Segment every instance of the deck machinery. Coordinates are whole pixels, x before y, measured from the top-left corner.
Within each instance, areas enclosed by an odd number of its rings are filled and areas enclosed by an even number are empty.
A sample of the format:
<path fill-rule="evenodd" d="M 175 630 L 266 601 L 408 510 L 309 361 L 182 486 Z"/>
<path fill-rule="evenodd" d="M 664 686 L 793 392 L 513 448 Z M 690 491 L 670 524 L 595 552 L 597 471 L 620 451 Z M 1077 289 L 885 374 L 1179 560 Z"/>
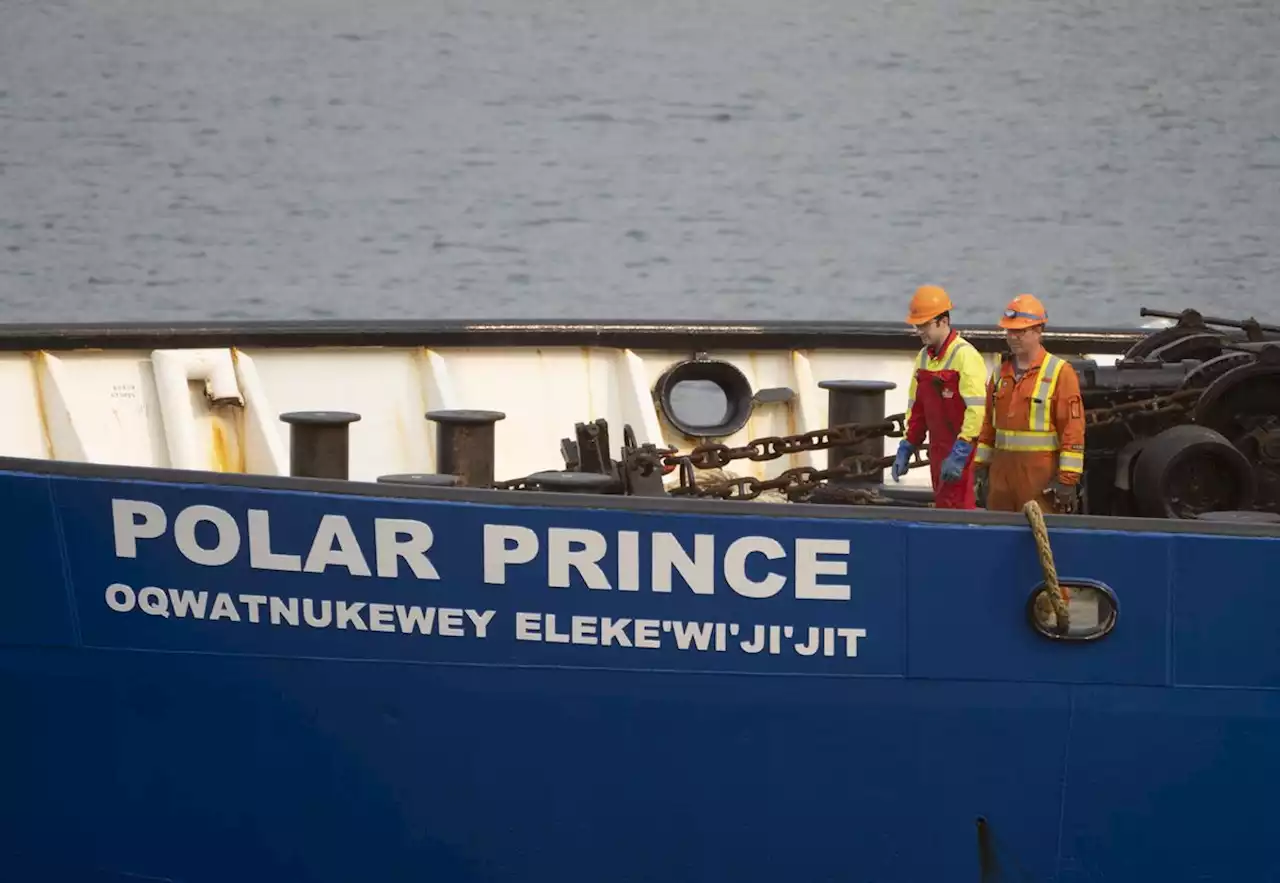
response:
<path fill-rule="evenodd" d="M 1076 514 L 1280 522 L 1280 328 L 1255 321 L 1207 317 L 1192 308 L 1175 313 L 1142 308 L 1142 315 L 1174 321 L 1142 338 L 1111 365 L 1088 359 L 1071 359 L 1080 379 L 1087 425 L 1084 482 Z M 631 426 L 624 426 L 621 449 L 614 456 L 605 419 L 576 424 L 573 438 L 562 439 L 563 467 L 508 480 L 493 480 L 491 426 L 473 430 L 441 426 L 440 448 L 455 468 L 440 468 L 441 476 L 414 476 L 415 483 L 439 483 L 503 489 L 771 500 L 852 505 L 932 505 L 929 488 L 907 489 L 885 481 L 885 439 L 904 435 L 906 414 L 884 415 L 883 390 L 893 385 L 877 381 L 834 381 L 821 384 L 830 395 L 827 427 L 790 436 L 769 436 L 734 447 L 717 438 L 683 432 L 695 444 L 688 451 L 637 443 Z M 767 461 L 804 451 L 827 451 L 827 467 L 799 466 L 767 479 L 734 473 L 734 461 Z M 788 389 L 744 390 L 738 392 L 747 411 L 760 403 L 789 401 L 795 394 Z M 667 383 L 660 379 L 652 392 L 660 413 L 664 411 Z M 723 373 L 739 375 L 728 363 L 709 360 L 701 364 Z M 913 468 L 927 465 L 927 447 L 914 458 Z M 864 394 L 859 403 L 848 403 L 859 392 Z M 466 463 L 478 466 L 468 478 Z"/>

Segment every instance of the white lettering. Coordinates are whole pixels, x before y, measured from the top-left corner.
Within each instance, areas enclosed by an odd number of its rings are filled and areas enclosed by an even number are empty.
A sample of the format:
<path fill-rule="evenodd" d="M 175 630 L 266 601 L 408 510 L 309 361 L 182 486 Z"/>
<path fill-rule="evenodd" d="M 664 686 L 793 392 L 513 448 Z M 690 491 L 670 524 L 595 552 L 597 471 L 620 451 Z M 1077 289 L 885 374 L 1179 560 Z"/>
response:
<path fill-rule="evenodd" d="M 260 606 L 267 603 L 268 599 L 266 596 L 258 595 L 245 595 L 243 594 L 238 596 L 238 601 L 242 604 L 249 606 L 249 622 L 256 623 L 260 622 Z"/>
<path fill-rule="evenodd" d="M 631 647 L 632 645 L 626 629 L 631 622 L 630 618 L 624 618 L 615 620 L 609 617 L 603 617 L 601 621 L 601 642 L 603 646 L 610 646 L 614 644 L 624 647 Z"/>
<path fill-rule="evenodd" d="M 208 593 L 206 591 L 194 592 L 187 590 L 180 591 L 175 589 L 170 589 L 169 593 L 173 611 L 176 616 L 183 618 L 190 615 L 198 619 L 204 618 Z"/>
<path fill-rule="evenodd" d="M 534 560 L 538 552 L 538 538 L 534 531 L 526 527 L 511 525 L 497 525 L 485 524 L 483 534 L 484 583 L 501 585 L 506 583 L 506 564 L 526 564 Z M 508 547 L 507 540 L 513 541 L 516 545 Z"/>
<path fill-rule="evenodd" d="M 818 555 L 825 554 L 847 556 L 851 550 L 848 539 L 800 539 L 795 542 L 795 595 L 797 599 L 847 601 L 852 597 L 849 584 L 820 584 L 817 579 L 820 575 L 846 576 L 848 572 L 848 560 L 820 561 Z"/>
<path fill-rule="evenodd" d="M 392 632 L 396 630 L 395 621 L 393 617 L 394 611 L 394 605 L 382 603 L 370 603 L 369 608 L 369 629 L 373 631 L 386 632 Z"/>
<path fill-rule="evenodd" d="M 425 553 L 433 545 L 434 537 L 431 528 L 425 523 L 414 520 L 377 518 L 374 523 L 375 527 L 376 558 L 378 577 L 395 578 L 399 575 L 399 560 L 403 559 L 418 579 L 439 580 L 439 574 Z M 406 535 L 408 539 L 400 540 L 401 535 Z"/>
<path fill-rule="evenodd" d="M 482 613 L 469 609 L 465 611 L 467 616 L 473 624 L 477 638 L 486 638 L 488 625 L 496 613 L 496 610 L 487 610 Z"/>
<path fill-rule="evenodd" d="M 849 601 L 852 595 L 849 584 L 819 581 L 824 575 L 848 576 L 850 543 L 846 539 L 797 538 L 790 549 L 774 537 L 750 535 L 736 538 L 718 555 L 716 535 L 702 532 L 681 539 L 669 531 L 649 534 L 623 529 L 612 535 L 588 528 L 550 527 L 541 535 L 527 526 L 484 525 L 484 582 L 493 585 L 507 585 L 512 566 L 533 564 L 545 569 L 545 586 L 558 589 L 581 586 L 594 590 L 644 591 L 671 594 L 679 582 L 693 595 L 712 596 L 721 580 L 738 596 L 760 600 L 774 598 L 792 582 L 797 600 Z M 756 553 L 767 561 L 752 561 Z M 794 555 L 794 565 L 785 561 Z"/>
<path fill-rule="evenodd" d="M 136 605 L 136 597 L 131 587 L 117 583 L 107 587 L 105 597 L 107 605 L 113 610 L 120 612 L 129 612 Z"/>
<path fill-rule="evenodd" d="M 541 637 L 538 629 L 541 620 L 540 613 L 516 612 L 516 639 L 523 641 L 540 641 Z"/>
<path fill-rule="evenodd" d="M 618 531 L 618 548 L 617 577 L 619 590 L 633 592 L 640 590 L 640 573 L 639 532 L 633 531 Z"/>
<path fill-rule="evenodd" d="M 269 604 L 271 624 L 277 626 L 283 622 L 294 627 L 299 626 L 299 611 L 297 598 L 284 599 L 272 597 Z"/>
<path fill-rule="evenodd" d="M 369 560 L 347 516 L 332 514 L 322 514 L 305 557 L 297 552 L 273 548 L 272 515 L 267 509 L 248 509 L 243 523 L 223 508 L 199 503 L 179 510 L 172 522 L 172 541 L 180 553 L 193 563 L 211 567 L 223 566 L 236 560 L 247 545 L 247 565 L 254 570 L 323 574 L 332 566 L 343 568 L 352 576 L 372 576 Z M 413 519 L 375 518 L 371 522 L 374 546 L 371 551 L 378 577 L 390 579 L 401 577 L 403 561 L 415 579 L 440 580 L 440 575 L 427 553 L 435 541 L 430 525 Z M 169 524 L 165 510 L 156 503 L 142 500 L 112 499 L 112 521 L 116 557 L 137 559 L 139 541 L 164 537 Z M 528 531 L 536 555 L 537 537 Z"/>
<path fill-rule="evenodd" d="M 407 607 L 403 605 L 396 605 L 396 612 L 401 631 L 405 633 L 411 633 L 416 630 L 425 635 L 429 635 L 433 632 L 436 611 L 434 607 L 422 608 L 414 606 Z"/>
<path fill-rule="evenodd" d="M 301 555 L 276 553 L 271 550 L 271 542 L 269 514 L 266 510 L 250 509 L 248 513 L 250 561 L 250 567 L 256 569 L 296 572 L 301 570 Z"/>
<path fill-rule="evenodd" d="M 755 536 L 746 536 L 735 540 L 726 551 L 724 559 L 724 575 L 726 581 L 733 590 L 744 597 L 762 599 L 774 596 L 782 589 L 786 582 L 786 578 L 776 573 L 770 573 L 763 579 L 758 581 L 750 579 L 746 574 L 745 561 L 750 554 L 759 553 L 770 559 L 785 558 L 785 552 L 777 541 L 769 537 Z"/>
<path fill-rule="evenodd" d="M 443 607 L 425 607 L 377 602 L 301 598 L 145 587 L 137 591 L 123 583 L 107 585 L 103 599 L 111 610 L 124 614 L 136 612 L 152 617 L 241 622 L 258 625 L 341 629 L 375 633 L 486 639 L 498 611 Z M 514 613 L 515 640 L 575 646 L 650 649 L 668 648 L 686 652 L 731 652 L 729 637 L 743 635 L 731 650 L 773 656 L 793 652 L 797 657 L 833 656 L 858 657 L 859 641 L 867 636 L 866 629 L 834 626 L 744 625 L 733 623 L 527 612 Z"/>
<path fill-rule="evenodd" d="M 569 568 L 575 568 L 590 589 L 609 590 L 611 586 L 597 562 L 604 557 L 608 546 L 603 535 L 593 530 L 570 528 L 548 528 L 548 582 L 551 587 L 566 588 L 570 586 Z"/>
<path fill-rule="evenodd" d="M 304 568 L 307 573 L 322 573 L 330 565 L 343 566 L 354 576 L 370 576 L 371 572 L 348 520 L 343 515 L 327 514 L 322 517 Z M 332 548 L 336 539 L 338 548 Z"/>
<path fill-rule="evenodd" d="M 317 629 L 332 627 L 374 632 L 486 638 L 497 611 L 462 608 L 443 608 L 383 603 L 242 594 L 234 597 L 226 592 L 213 593 L 213 605 L 208 606 L 210 592 L 146 587 L 136 592 L 126 584 L 114 583 L 106 587 L 104 598 L 108 608 L 120 613 L 141 612 L 151 616 L 244 622 L 240 605 L 248 610 L 247 623 L 297 627 L 302 623 Z"/>
<path fill-rule="evenodd" d="M 549 643 L 569 643 L 571 638 L 570 633 L 561 633 L 556 631 L 556 622 L 554 614 L 546 614 L 544 618 L 545 622 L 545 627 L 544 640 Z"/>
<path fill-rule="evenodd" d="M 239 551 L 241 541 L 239 529 L 233 517 L 226 511 L 213 506 L 194 505 L 183 509 L 174 520 L 173 530 L 175 542 L 180 552 L 191 562 L 207 566 L 222 566 L 234 559 Z M 217 538 L 215 545 L 211 549 L 201 546 L 195 535 L 196 524 L 207 522 L 214 526 Z"/>
<path fill-rule="evenodd" d="M 597 643 L 595 631 L 597 624 L 596 617 L 574 615 L 571 620 L 572 630 L 572 643 L 593 645 Z"/>
<path fill-rule="evenodd" d="M 694 539 L 695 551 L 692 558 L 671 533 L 655 533 L 652 537 L 652 589 L 656 592 L 672 592 L 672 567 L 679 572 L 683 580 L 695 594 L 710 595 L 714 593 L 715 575 L 715 537 L 709 534 L 697 534 Z"/>
<path fill-rule="evenodd" d="M 112 499 L 113 528 L 116 556 L 124 558 L 137 558 L 137 539 L 154 539 L 163 535 L 167 521 L 164 510 L 157 504 L 147 501 Z M 135 521 L 135 516 L 142 516 L 143 520 L 139 522 Z"/>
<path fill-rule="evenodd" d="M 240 617 L 229 594 L 225 593 L 217 593 L 212 610 L 209 617 L 210 620 L 224 619 L 230 619 L 237 622 L 240 622 Z"/>
<path fill-rule="evenodd" d="M 365 631 L 368 629 L 359 615 L 361 610 L 366 606 L 364 601 L 351 603 L 339 600 L 336 604 L 337 610 L 337 628 L 346 629 L 350 623 L 357 630 Z"/>
<path fill-rule="evenodd" d="M 137 593 L 137 606 L 145 613 L 166 618 L 170 616 L 168 600 L 168 595 L 161 589 L 154 587 L 146 587 Z"/>
<path fill-rule="evenodd" d="M 332 605 L 330 600 L 325 599 L 320 601 L 321 614 L 316 614 L 314 607 L 315 602 L 309 598 L 303 600 L 303 617 L 307 625 L 314 627 L 327 627 L 332 619 Z"/>
<path fill-rule="evenodd" d="M 713 623 L 705 622 L 677 622 L 672 623 L 672 630 L 678 649 L 687 650 L 694 643 L 699 651 L 706 651 L 710 645 L 713 631 Z"/>
<path fill-rule="evenodd" d="M 635 619 L 635 637 L 634 642 L 636 647 L 651 649 L 656 649 L 660 647 L 659 633 L 660 621 L 649 619 Z"/>
<path fill-rule="evenodd" d="M 437 632 L 441 635 L 459 637 L 464 636 L 462 617 L 463 613 L 461 609 L 445 608 L 439 608 L 437 615 Z"/>

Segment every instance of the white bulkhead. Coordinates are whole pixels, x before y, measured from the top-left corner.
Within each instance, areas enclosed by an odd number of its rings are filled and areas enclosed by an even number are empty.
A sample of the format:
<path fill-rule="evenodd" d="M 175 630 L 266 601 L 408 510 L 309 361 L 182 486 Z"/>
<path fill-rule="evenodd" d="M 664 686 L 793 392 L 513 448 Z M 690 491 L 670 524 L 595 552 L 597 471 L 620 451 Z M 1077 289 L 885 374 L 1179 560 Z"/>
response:
<path fill-rule="evenodd" d="M 691 353 L 600 346 L 427 348 L 370 346 L 249 348 L 0 352 L 0 396 L 8 412 L 0 423 L 0 455 L 74 461 L 288 476 L 290 427 L 279 419 L 281 412 L 342 409 L 362 415 L 350 428 L 350 479 L 372 481 L 381 475 L 436 470 L 435 425 L 424 417 L 427 411 L 458 408 L 502 411 L 507 416 L 496 425 L 495 477 L 501 481 L 563 466 L 560 439 L 573 436 L 575 423 L 607 419 L 615 458 L 627 423 L 639 440 L 687 451 L 699 442 L 674 428 L 654 394 L 655 384 L 672 365 L 690 358 Z M 709 352 L 705 358 L 727 362 L 741 372 L 751 391 L 792 390 L 756 404 L 740 430 L 716 440 L 732 446 L 758 437 L 791 434 L 827 426 L 827 392 L 818 385 L 823 380 L 885 380 L 897 385 L 885 397 L 886 414 L 902 413 L 918 343 L 904 334 L 902 349 L 744 350 Z M 728 472 L 765 478 L 799 465 L 827 466 L 826 452 L 796 454 L 764 462 L 734 461 Z M 927 469 L 916 469 L 903 481 L 906 486 L 928 486 Z M 884 452 L 891 455 L 898 442 L 887 438 Z"/>

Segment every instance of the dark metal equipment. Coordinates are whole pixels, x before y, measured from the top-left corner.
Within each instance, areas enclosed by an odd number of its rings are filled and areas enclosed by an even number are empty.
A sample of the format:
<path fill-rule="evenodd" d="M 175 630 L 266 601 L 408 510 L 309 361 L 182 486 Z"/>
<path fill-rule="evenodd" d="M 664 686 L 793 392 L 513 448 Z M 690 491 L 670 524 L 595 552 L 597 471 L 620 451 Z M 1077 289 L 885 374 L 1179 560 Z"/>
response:
<path fill-rule="evenodd" d="M 349 476 L 349 425 L 362 419 L 359 414 L 336 411 L 305 411 L 280 414 L 280 420 L 290 425 L 290 474 L 294 477 L 319 478 L 347 480 Z"/>
<path fill-rule="evenodd" d="M 1192 309 L 1174 313 L 1142 308 L 1142 315 L 1177 320 L 1169 327 L 1156 330 L 1133 346 L 1112 366 L 1100 366 L 1092 361 L 1073 361 L 1080 377 L 1087 426 L 1084 481 L 1087 514 L 1130 515 L 1164 518 L 1196 518 L 1211 511 L 1280 511 L 1280 328 L 1249 319 L 1237 320 L 1207 317 Z"/>
<path fill-rule="evenodd" d="M 489 487 L 493 485 L 496 448 L 495 424 L 507 416 L 502 412 L 478 410 L 438 410 L 425 413 L 426 418 L 437 424 L 436 446 L 437 472 L 457 476 L 460 485 L 468 487 Z"/>
<path fill-rule="evenodd" d="M 1235 320 L 1206 317 L 1194 310 L 1171 313 L 1144 309 L 1141 314 L 1177 320 L 1141 339 L 1112 365 L 1073 359 L 1080 381 L 1087 430 L 1082 513 L 1188 519 L 1226 512 L 1241 520 L 1251 513 L 1280 513 L 1280 328 L 1249 319 Z M 896 385 L 882 381 L 831 380 L 818 383 L 828 394 L 828 427 L 792 435 L 761 437 L 735 447 L 718 442 L 732 431 L 706 437 L 686 452 L 637 443 L 631 425 L 624 426 L 622 444 L 615 458 L 606 421 L 581 422 L 561 444 L 565 468 L 507 481 L 492 482 L 492 420 L 446 418 L 441 421 L 441 472 L 467 473 L 462 485 L 575 493 L 703 497 L 752 500 L 770 491 L 789 501 L 844 504 L 913 505 L 911 500 L 884 484 L 883 473 L 893 459 L 884 455 L 886 440 L 905 435 L 906 414 L 885 415 L 885 393 Z M 826 469 L 806 465 L 786 470 L 773 478 L 737 477 L 723 472 L 734 461 L 767 461 L 807 451 L 827 451 Z M 484 426 L 486 437 L 445 435 L 444 426 Z M 702 356 L 680 366 L 684 372 L 723 370 Z M 452 459 L 463 448 L 480 461 L 464 471 Z M 767 397 L 734 387 L 735 398 L 758 405 Z M 659 391 L 666 390 L 675 375 L 667 373 Z M 677 480 L 668 488 L 662 479 L 673 472 Z M 917 455 L 911 468 L 929 465 Z"/>

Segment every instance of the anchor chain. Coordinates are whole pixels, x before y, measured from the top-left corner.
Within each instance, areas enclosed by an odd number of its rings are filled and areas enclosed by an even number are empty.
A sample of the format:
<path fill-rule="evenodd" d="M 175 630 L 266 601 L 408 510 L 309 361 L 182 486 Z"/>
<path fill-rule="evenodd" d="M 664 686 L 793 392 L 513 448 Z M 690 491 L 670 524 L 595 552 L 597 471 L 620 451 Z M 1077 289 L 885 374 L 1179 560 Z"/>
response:
<path fill-rule="evenodd" d="M 788 436 L 770 436 L 752 440 L 741 446 L 733 447 L 720 443 L 705 443 L 695 447 L 685 454 L 678 454 L 671 448 L 642 451 L 624 451 L 624 458 L 637 467 L 650 469 L 668 467 L 679 468 L 684 461 L 699 469 L 722 468 L 735 460 L 768 461 L 792 454 L 860 444 L 871 439 L 905 436 L 906 414 L 896 414 L 874 424 L 843 424 Z"/>
<path fill-rule="evenodd" d="M 1166 416 L 1185 411 L 1204 391 L 1199 388 L 1181 390 L 1167 395 L 1123 403 L 1109 408 L 1085 410 L 1085 423 L 1088 428 L 1122 423 L 1140 417 Z"/>
<path fill-rule="evenodd" d="M 681 455 L 672 449 L 624 449 L 622 458 L 631 466 L 646 471 L 657 469 L 679 471 L 679 485 L 668 490 L 671 495 L 751 500 L 770 490 L 782 491 L 792 501 L 802 498 L 829 479 L 854 479 L 875 477 L 893 462 L 893 458 L 855 455 L 828 469 L 804 466 L 789 469 L 768 480 L 746 476 L 700 486 L 696 482 L 696 469 L 721 469 L 735 460 L 767 461 L 797 453 L 858 445 L 872 440 L 905 436 L 906 414 L 895 414 L 875 423 L 861 424 L 843 424 L 788 436 L 770 436 L 752 440 L 741 446 L 733 447 L 719 443 L 704 443 Z M 868 501 L 888 501 L 869 489 L 861 489 Z M 928 465 L 917 457 L 912 466 Z"/>
<path fill-rule="evenodd" d="M 678 471 L 679 484 L 666 490 L 669 495 L 726 499 L 754 500 L 767 491 L 781 491 L 789 501 L 803 501 L 833 479 L 849 482 L 838 489 L 844 502 L 887 503 L 891 502 L 873 487 L 853 487 L 859 479 L 878 479 L 895 458 L 857 454 L 826 470 L 807 465 L 788 469 L 769 479 L 744 476 L 697 484 L 697 470 L 719 470 L 736 461 L 767 462 L 796 453 L 855 446 L 872 440 L 905 437 L 907 415 L 900 412 L 873 423 L 842 424 L 787 436 L 765 436 L 736 447 L 714 442 L 700 444 L 682 454 L 675 448 L 636 443 L 634 433 L 626 427 L 619 466 L 647 479 L 656 469 L 663 474 Z M 1086 427 L 1100 427 L 1147 417 L 1172 415 L 1186 410 L 1204 391 L 1197 388 L 1125 403 L 1108 408 L 1085 411 Z M 502 490 L 537 490 L 537 483 L 526 477 L 494 482 L 491 487 Z M 908 468 L 917 468 L 931 464 L 915 451 Z"/>

